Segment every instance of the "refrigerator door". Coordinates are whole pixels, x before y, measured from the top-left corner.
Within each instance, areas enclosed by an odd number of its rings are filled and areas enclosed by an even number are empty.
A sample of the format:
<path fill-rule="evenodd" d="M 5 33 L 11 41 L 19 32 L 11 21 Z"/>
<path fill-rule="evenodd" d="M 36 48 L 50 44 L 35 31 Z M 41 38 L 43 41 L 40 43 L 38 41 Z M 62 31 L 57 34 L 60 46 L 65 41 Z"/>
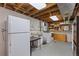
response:
<path fill-rule="evenodd" d="M 23 19 L 18 17 L 12 16 L 8 16 L 8 33 L 16 33 L 21 32 L 19 33 L 24 32 L 30 32 L 30 21 L 26 19 Z"/>
<path fill-rule="evenodd" d="M 8 51 L 9 52 L 8 55 L 11 56 L 30 56 L 30 33 L 23 33 L 19 34 L 8 34 L 8 42 L 9 40 L 8 47 L 9 48 Z"/>

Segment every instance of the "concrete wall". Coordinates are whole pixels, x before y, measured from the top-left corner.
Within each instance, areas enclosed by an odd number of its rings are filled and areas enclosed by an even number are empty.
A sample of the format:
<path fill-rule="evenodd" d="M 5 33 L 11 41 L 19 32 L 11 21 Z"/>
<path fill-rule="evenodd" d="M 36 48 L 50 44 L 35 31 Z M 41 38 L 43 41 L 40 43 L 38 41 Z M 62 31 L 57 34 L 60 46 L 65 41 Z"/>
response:
<path fill-rule="evenodd" d="M 4 56 L 5 54 L 5 40 L 3 38 L 4 32 L 3 34 L 1 29 L 4 28 L 4 23 L 7 19 L 7 16 L 10 15 L 16 16 L 19 17 L 30 20 L 31 24 L 31 31 L 35 31 L 33 30 L 38 31 L 40 30 L 40 21 L 36 19 L 23 15 L 13 11 L 0 7 L 0 56 Z"/>

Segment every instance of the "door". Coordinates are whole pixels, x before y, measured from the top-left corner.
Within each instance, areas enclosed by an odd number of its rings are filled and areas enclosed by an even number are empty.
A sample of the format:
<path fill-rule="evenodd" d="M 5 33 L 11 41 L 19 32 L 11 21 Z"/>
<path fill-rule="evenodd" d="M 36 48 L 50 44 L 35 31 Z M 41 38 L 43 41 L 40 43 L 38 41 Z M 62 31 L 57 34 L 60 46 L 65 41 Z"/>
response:
<path fill-rule="evenodd" d="M 76 52 L 77 56 L 79 56 L 79 16 L 77 16 L 77 25 L 76 32 L 78 33 L 75 33 L 76 37 L 75 40 L 76 38 L 76 45 L 77 43 L 76 48 L 77 49 Z"/>
<path fill-rule="evenodd" d="M 8 42 L 9 40 L 8 46 L 9 50 L 8 48 L 9 54 L 7 55 L 12 56 L 30 56 L 30 40 L 29 36 L 30 38 L 30 33 L 18 33 L 20 34 L 16 33 L 18 34 L 8 34 Z"/>
<path fill-rule="evenodd" d="M 79 56 L 79 35 L 78 37 L 79 33 L 79 16 L 77 16 L 74 23 L 73 28 L 74 29 L 73 32 L 73 53 L 75 56 Z"/>

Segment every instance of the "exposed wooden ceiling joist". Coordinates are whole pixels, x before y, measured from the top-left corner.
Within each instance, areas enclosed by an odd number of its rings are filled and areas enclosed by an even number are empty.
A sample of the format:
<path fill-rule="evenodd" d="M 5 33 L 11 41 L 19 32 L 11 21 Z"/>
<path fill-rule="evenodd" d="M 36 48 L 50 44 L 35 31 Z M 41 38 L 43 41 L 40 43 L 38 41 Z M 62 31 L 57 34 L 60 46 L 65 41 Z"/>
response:
<path fill-rule="evenodd" d="M 32 9 L 34 8 L 32 7 L 31 7 L 24 12 L 27 13 Z"/>
<path fill-rule="evenodd" d="M 6 3 L 4 3 L 4 9 L 6 7 Z"/>
<path fill-rule="evenodd" d="M 2 6 L 5 8 L 9 9 L 13 11 L 15 11 L 14 5 L 16 4 L 6 3 L 6 7 Z"/>
<path fill-rule="evenodd" d="M 56 8 L 52 8 L 43 12 L 37 14 L 32 17 L 37 17 L 46 13 L 48 13 L 58 11 L 58 10 L 57 6 Z"/>
<path fill-rule="evenodd" d="M 36 17 L 36 18 L 46 22 L 51 22 L 51 21 L 48 17 L 46 18 L 40 17 Z"/>
<path fill-rule="evenodd" d="M 4 5 L 4 3 L 0 3 L 0 7 L 3 7 Z"/>
<path fill-rule="evenodd" d="M 50 5 L 43 9 L 39 11 L 37 11 L 29 15 L 30 16 L 34 15 L 40 12 L 44 11 L 49 8 L 55 6 L 57 4 L 50 4 Z"/>
<path fill-rule="evenodd" d="M 43 18 L 48 17 L 55 15 L 60 15 L 60 12 L 57 10 L 52 12 L 41 14 L 43 15 L 36 16 L 39 17 L 45 17 Z"/>
<path fill-rule="evenodd" d="M 0 6 L 11 10 L 14 11 L 15 11 L 22 14 L 35 18 L 46 22 L 53 23 L 53 22 L 50 18 L 49 19 L 50 15 L 51 12 L 51 16 L 55 15 L 59 17 L 60 22 L 62 19 L 62 17 L 56 3 L 46 3 L 47 6 L 44 8 L 40 10 L 38 10 L 28 3 L 9 3 L 3 4 L 5 3 L 2 4 L 1 2 Z M 60 16 L 58 16 L 58 15 L 59 15 Z"/>
<path fill-rule="evenodd" d="M 19 6 L 18 4 L 18 7 L 15 7 L 15 11 L 16 11 L 23 6 L 23 4 L 22 2 Z"/>

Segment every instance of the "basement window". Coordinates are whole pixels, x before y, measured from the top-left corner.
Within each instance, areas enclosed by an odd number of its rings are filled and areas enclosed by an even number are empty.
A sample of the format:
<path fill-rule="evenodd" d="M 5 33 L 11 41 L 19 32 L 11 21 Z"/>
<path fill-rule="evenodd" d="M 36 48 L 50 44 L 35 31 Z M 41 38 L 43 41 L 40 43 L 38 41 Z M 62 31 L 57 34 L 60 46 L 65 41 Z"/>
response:
<path fill-rule="evenodd" d="M 46 4 L 44 3 L 30 3 L 32 6 L 39 10 L 40 10 L 46 7 Z"/>
<path fill-rule="evenodd" d="M 59 19 L 58 20 L 57 16 L 51 16 L 50 18 L 54 21 L 58 21 Z"/>

